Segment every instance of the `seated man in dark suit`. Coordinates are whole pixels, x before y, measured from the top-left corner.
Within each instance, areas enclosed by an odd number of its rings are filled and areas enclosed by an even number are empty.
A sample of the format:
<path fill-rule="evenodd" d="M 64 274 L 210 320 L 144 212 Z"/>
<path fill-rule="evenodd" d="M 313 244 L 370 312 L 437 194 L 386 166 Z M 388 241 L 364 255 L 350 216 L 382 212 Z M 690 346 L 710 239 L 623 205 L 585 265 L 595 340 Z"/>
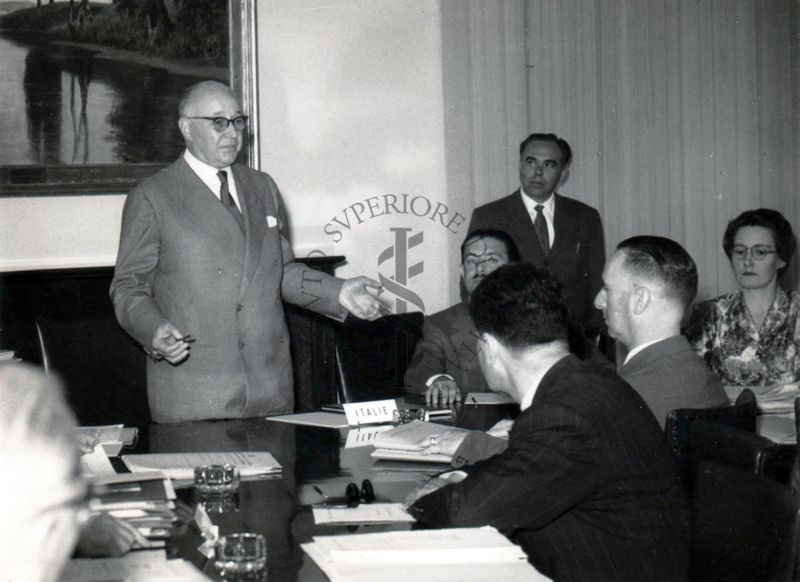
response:
<path fill-rule="evenodd" d="M 683 247 L 673 240 L 655 236 L 636 236 L 621 242 L 607 264 L 603 273 L 603 287 L 595 299 L 595 306 L 603 312 L 610 336 L 618 340 L 628 348 L 628 353 L 619 373 L 644 399 L 663 428 L 668 413 L 677 408 L 704 408 L 725 405 L 728 401 L 719 377 L 707 367 L 680 332 L 681 320 L 696 295 L 698 275 L 695 263 Z"/>
<path fill-rule="evenodd" d="M 689 506 L 678 473 L 659 426 L 640 396 L 615 374 L 592 362 L 583 362 L 569 352 L 567 344 L 567 313 L 560 286 L 548 271 L 525 263 L 500 267 L 480 284 L 470 300 L 470 313 L 484 343 L 478 358 L 491 389 L 509 394 L 523 409 L 511 431 L 507 450 L 452 475 L 435 479 L 419 491 L 409 510 L 419 523 L 437 527 L 462 527 L 492 525 L 521 545 L 536 568 L 554 580 L 675 581 L 688 579 Z"/>
<path fill-rule="evenodd" d="M 427 402 L 439 402 L 446 405 L 461 400 L 461 392 L 486 392 L 487 388 L 477 357 L 479 349 L 479 337 L 469 316 L 467 300 L 469 296 L 486 276 L 500 266 L 520 260 L 514 241 L 505 232 L 489 229 L 470 232 L 461 247 L 461 277 L 467 296 L 466 300 L 425 318 L 422 339 L 417 345 L 411 364 L 406 372 L 405 383 L 409 392 L 415 394 L 424 394 Z"/>

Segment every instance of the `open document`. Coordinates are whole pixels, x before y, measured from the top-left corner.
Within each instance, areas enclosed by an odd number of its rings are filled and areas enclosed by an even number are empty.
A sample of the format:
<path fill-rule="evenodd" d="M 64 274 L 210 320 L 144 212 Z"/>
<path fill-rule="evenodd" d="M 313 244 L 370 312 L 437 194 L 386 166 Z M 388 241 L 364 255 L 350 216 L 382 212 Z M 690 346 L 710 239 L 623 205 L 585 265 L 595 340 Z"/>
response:
<path fill-rule="evenodd" d="M 549 581 L 529 564 L 523 551 L 492 527 L 432 530 L 398 531 L 352 535 L 315 536 L 312 542 L 300 545 L 332 582 L 342 581 L 355 582 L 380 580 L 382 582 L 469 581 L 501 580 L 505 582 Z"/>

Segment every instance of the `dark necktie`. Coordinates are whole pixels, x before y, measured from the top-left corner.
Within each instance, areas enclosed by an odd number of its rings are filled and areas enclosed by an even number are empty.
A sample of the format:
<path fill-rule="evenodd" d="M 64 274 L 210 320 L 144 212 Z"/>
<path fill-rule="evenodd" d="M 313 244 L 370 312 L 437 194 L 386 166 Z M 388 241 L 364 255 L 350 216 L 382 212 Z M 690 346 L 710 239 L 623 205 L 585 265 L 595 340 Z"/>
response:
<path fill-rule="evenodd" d="M 220 198 L 223 205 L 231 214 L 235 218 L 243 233 L 245 232 L 245 227 L 243 217 L 232 197 L 229 190 L 227 176 L 227 172 L 221 169 L 217 174 L 221 184 L 220 191 Z"/>
<path fill-rule="evenodd" d="M 535 206 L 536 216 L 533 225 L 543 251 L 546 256 L 549 249 L 549 232 L 546 220 L 543 214 L 543 205 L 538 204 Z"/>

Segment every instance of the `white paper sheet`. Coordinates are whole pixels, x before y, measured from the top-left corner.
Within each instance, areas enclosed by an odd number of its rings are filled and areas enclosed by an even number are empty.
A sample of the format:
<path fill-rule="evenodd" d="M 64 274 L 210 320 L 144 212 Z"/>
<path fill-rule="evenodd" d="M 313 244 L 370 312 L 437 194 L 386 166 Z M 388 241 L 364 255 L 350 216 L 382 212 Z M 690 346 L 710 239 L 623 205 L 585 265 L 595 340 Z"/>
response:
<path fill-rule="evenodd" d="M 392 523 L 415 522 L 414 518 L 407 512 L 401 503 L 363 503 L 353 508 L 343 508 L 320 506 L 312 507 L 315 523 L 319 525 L 330 524 L 353 524 L 376 523 Z"/>
<path fill-rule="evenodd" d="M 521 549 L 510 542 L 492 527 L 436 530 L 423 530 L 352 535 L 316 536 L 311 543 L 302 544 L 303 549 L 333 582 L 344 580 L 351 582 L 374 581 L 389 582 L 464 581 L 504 580 L 502 582 L 540 582 L 548 580 L 530 565 Z"/>
<path fill-rule="evenodd" d="M 463 404 L 491 405 L 512 404 L 516 402 L 505 394 L 503 394 L 492 392 L 486 392 L 484 393 L 469 393 L 463 400 Z"/>
<path fill-rule="evenodd" d="M 91 453 L 82 454 L 80 458 L 80 467 L 83 475 L 90 478 L 116 475 L 117 473 L 109 460 L 107 455 L 102 445 L 98 444 Z"/>
<path fill-rule="evenodd" d="M 249 477 L 277 473 L 281 471 L 281 466 L 269 452 L 255 452 L 239 451 L 237 452 L 209 452 L 124 455 L 121 458 L 130 471 L 135 472 L 161 471 L 170 478 L 180 480 L 194 480 L 194 467 L 211 464 L 230 464 L 237 467 L 241 477 Z"/>
<path fill-rule="evenodd" d="M 304 413 L 268 417 L 267 420 L 311 426 L 330 428 L 344 428 L 349 426 L 345 416 L 339 413 L 325 412 L 310 412 Z"/>

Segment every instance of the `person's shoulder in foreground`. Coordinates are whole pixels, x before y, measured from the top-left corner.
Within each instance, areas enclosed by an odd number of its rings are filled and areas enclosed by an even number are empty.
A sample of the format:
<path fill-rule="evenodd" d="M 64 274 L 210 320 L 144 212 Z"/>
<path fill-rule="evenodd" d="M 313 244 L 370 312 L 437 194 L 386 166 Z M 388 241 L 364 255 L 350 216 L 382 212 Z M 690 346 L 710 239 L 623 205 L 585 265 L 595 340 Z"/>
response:
<path fill-rule="evenodd" d="M 0 366 L 0 463 L 4 477 L 0 482 L 0 579 L 22 582 L 35 582 L 57 580 L 62 569 L 72 552 L 80 530 L 79 514 L 86 487 L 79 474 L 77 445 L 72 429 L 75 424 L 74 418 L 64 402 L 58 385 L 38 370 L 21 364 Z"/>
<path fill-rule="evenodd" d="M 418 499 L 409 509 L 420 523 L 439 527 L 493 525 L 521 545 L 539 571 L 557 580 L 686 580 L 688 567 L 688 503 L 674 463 L 655 418 L 632 388 L 610 371 L 591 362 L 582 362 L 568 353 L 566 313 L 559 286 L 547 270 L 520 263 L 498 269 L 479 286 L 470 302 L 473 320 L 484 341 L 479 360 L 492 389 L 505 392 L 521 404 L 522 412 L 510 432 L 508 450 L 464 469 L 467 475 L 461 482 L 431 484 L 427 489 L 430 493 Z"/>

